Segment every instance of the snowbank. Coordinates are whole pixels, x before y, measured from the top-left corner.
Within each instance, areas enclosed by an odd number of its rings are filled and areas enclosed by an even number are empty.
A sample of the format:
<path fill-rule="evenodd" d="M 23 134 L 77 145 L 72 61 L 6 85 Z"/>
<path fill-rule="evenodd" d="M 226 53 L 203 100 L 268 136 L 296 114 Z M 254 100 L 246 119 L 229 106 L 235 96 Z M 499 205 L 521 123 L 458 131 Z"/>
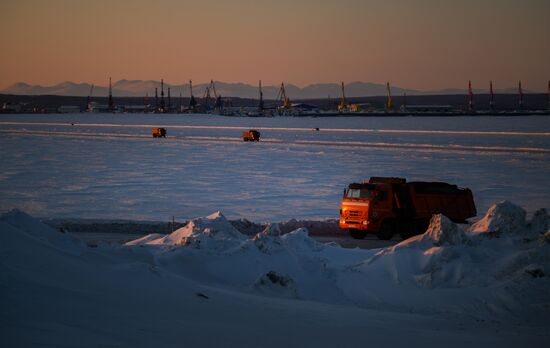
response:
<path fill-rule="evenodd" d="M 119 313 L 130 313 L 138 307 L 153 311 L 164 308 L 158 315 L 177 317 L 186 311 L 216 313 L 233 303 L 254 303 L 253 308 L 269 305 L 271 311 L 282 306 L 292 312 L 293 308 L 304 305 L 329 306 L 351 310 L 378 310 L 382 313 L 417 313 L 436 318 L 469 320 L 546 325 L 550 319 L 550 244 L 549 217 L 545 210 L 538 211 L 528 222 L 522 209 L 508 202 L 502 202 L 491 207 L 484 218 L 469 228 L 458 226 L 442 215 L 434 215 L 426 232 L 391 247 L 379 250 L 344 249 L 333 245 L 320 244 L 310 237 L 304 227 L 283 235 L 279 224 L 271 224 L 251 239 L 243 235 L 219 212 L 192 220 L 185 226 L 168 235 L 149 235 L 119 247 L 90 249 L 73 238 L 50 228 L 22 212 L 13 211 L 0 217 L 0 226 L 3 242 L 0 246 L 2 283 L 20 290 L 10 292 L 6 299 L 18 306 L 7 309 L 6 315 L 27 324 L 46 311 L 40 306 L 60 307 L 73 312 L 65 303 L 80 309 L 75 312 L 97 318 L 105 315 L 120 324 Z M 109 304 L 98 313 L 93 305 L 104 301 Z M 258 316 L 262 309 L 252 309 L 249 315 Z M 228 322 L 239 316 L 234 312 Z M 172 315 L 170 308 L 180 308 Z"/>
<path fill-rule="evenodd" d="M 523 233 L 527 224 L 526 219 L 526 212 L 520 207 L 508 201 L 504 201 L 491 206 L 483 218 L 471 226 L 469 231 L 475 233 L 483 233 L 488 235 L 497 237 L 504 233 Z"/>
<path fill-rule="evenodd" d="M 206 217 L 194 219 L 189 222 L 183 227 L 167 235 L 151 234 L 125 244 L 128 246 L 145 245 L 179 246 L 184 245 L 196 248 L 224 250 L 230 246 L 233 247 L 242 244 L 247 238 L 236 229 L 219 211 Z"/>
<path fill-rule="evenodd" d="M 369 304 L 364 298 L 373 297 L 379 302 L 427 311 L 468 311 L 471 315 L 484 317 L 493 315 L 521 320 L 528 318 L 535 321 L 538 314 L 548 319 L 550 288 L 549 274 L 550 268 L 550 246 L 545 242 L 550 219 L 544 210 L 539 211 L 530 221 L 526 221 L 524 210 L 509 202 L 502 202 L 492 206 L 484 217 L 465 231 L 442 215 L 435 215 L 432 219 L 429 228 L 424 234 L 410 238 L 392 247 L 381 250 L 375 256 L 352 268 L 361 275 L 354 275 L 354 281 L 361 284 L 364 288 L 362 303 Z M 399 287 L 400 291 L 393 291 L 393 287 Z"/>
<path fill-rule="evenodd" d="M 527 222 L 525 210 L 509 202 L 501 202 L 492 206 L 481 220 L 467 228 L 457 225 L 442 215 L 434 215 L 425 233 L 411 238 L 391 247 L 377 251 L 344 249 L 320 243 L 309 237 L 307 229 L 303 227 L 284 235 L 280 224 L 270 224 L 250 240 L 241 234 L 219 213 L 193 220 L 186 226 L 165 237 L 145 237 L 126 245 L 182 246 L 174 253 L 157 252 L 156 257 L 159 263 L 172 272 L 184 274 L 202 282 L 213 280 L 230 287 L 272 296 L 292 297 L 334 303 L 346 303 L 366 307 L 404 309 L 433 313 L 445 312 L 464 313 L 481 317 L 492 316 L 514 318 L 532 317 L 532 313 L 538 313 L 536 302 L 550 291 L 547 275 L 550 271 L 549 245 L 544 234 L 548 229 L 550 219 L 545 210 L 540 210 Z M 275 279 L 288 279 L 285 287 Z"/>

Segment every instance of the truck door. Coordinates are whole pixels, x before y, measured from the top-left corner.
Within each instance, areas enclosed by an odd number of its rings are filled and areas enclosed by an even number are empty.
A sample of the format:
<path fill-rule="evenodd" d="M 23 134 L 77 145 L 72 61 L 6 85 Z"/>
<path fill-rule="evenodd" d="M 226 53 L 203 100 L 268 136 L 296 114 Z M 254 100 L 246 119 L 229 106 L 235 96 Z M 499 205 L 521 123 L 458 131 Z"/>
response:
<path fill-rule="evenodd" d="M 415 214 L 415 210 L 410 193 L 409 187 L 405 185 L 394 184 L 393 187 L 393 210 L 397 217 L 402 218 L 414 218 Z"/>

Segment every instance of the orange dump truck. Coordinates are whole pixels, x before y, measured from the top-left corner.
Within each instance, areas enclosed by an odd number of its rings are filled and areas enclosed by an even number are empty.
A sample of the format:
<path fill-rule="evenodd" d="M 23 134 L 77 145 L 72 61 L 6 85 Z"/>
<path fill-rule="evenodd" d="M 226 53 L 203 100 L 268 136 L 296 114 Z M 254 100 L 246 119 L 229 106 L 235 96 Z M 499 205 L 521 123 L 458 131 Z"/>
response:
<path fill-rule="evenodd" d="M 153 128 L 152 131 L 152 135 L 154 138 L 161 137 L 166 137 L 166 129 L 164 128 Z"/>
<path fill-rule="evenodd" d="M 399 234 L 404 238 L 424 232 L 432 215 L 440 213 L 446 216 L 455 222 L 464 223 L 469 218 L 477 214 L 471 190 L 446 183 L 438 182 L 407 182 L 403 178 L 380 177 L 371 177 L 368 182 L 352 183 L 345 189 L 341 204 L 339 225 L 341 229 L 348 230 L 353 238 L 362 239 L 369 233 L 376 234 L 379 239 L 387 240 L 392 238 L 394 234 Z"/>
<path fill-rule="evenodd" d="M 251 130 L 245 131 L 242 133 L 243 141 L 259 141 L 260 139 L 260 132 L 256 130 L 252 129 Z"/>

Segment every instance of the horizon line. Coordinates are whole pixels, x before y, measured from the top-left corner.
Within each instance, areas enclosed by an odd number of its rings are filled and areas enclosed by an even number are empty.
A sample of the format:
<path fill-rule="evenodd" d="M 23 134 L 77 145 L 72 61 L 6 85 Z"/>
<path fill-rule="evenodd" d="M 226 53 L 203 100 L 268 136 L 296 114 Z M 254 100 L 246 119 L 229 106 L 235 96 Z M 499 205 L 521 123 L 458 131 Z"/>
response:
<path fill-rule="evenodd" d="M 345 87 L 354 84 L 367 84 L 378 85 L 386 88 L 386 84 L 390 83 L 390 88 L 395 88 L 417 92 L 426 93 L 434 93 L 451 90 L 468 90 L 468 85 L 466 81 L 464 87 L 445 87 L 437 89 L 430 89 L 426 90 L 408 87 L 403 87 L 397 84 L 392 86 L 391 81 L 381 82 L 376 82 L 355 80 L 348 82 L 343 81 L 333 82 L 321 82 L 311 83 L 304 85 L 300 85 L 290 82 L 280 81 L 286 86 L 292 86 L 302 90 L 312 86 L 321 85 L 335 85 L 339 86 L 343 82 Z M 78 82 L 66 80 L 52 84 L 35 84 L 24 81 L 15 82 L 0 90 L 0 92 L 5 92 L 10 88 L 22 84 L 33 87 L 42 87 L 46 88 L 55 87 L 67 83 L 78 85 L 85 85 L 103 88 L 110 88 L 108 83 L 104 86 L 84 81 Z M 168 83 L 163 79 L 156 80 L 148 79 L 144 80 L 140 79 L 131 79 L 123 78 L 118 80 L 113 83 L 114 85 L 122 81 L 127 82 L 148 82 L 161 84 L 161 80 L 164 80 L 164 85 L 183 87 L 189 87 L 189 82 L 177 83 Z M 257 84 L 241 81 L 233 82 L 211 79 L 214 83 L 239 84 L 258 87 Z M 525 85 L 524 80 L 518 80 L 518 84 L 515 85 L 496 88 L 496 90 L 504 90 L 517 89 L 519 84 Z M 473 90 L 484 91 L 490 89 L 490 83 L 492 82 L 494 88 L 494 80 L 489 80 L 486 87 L 474 87 Z M 277 82 L 275 83 L 263 84 L 263 80 L 258 80 L 258 82 L 262 81 L 262 88 L 268 88 L 273 87 L 277 88 L 281 85 Z M 530 91 L 527 90 L 523 93 L 546 93 L 546 88 L 540 89 L 537 88 Z M 206 85 L 211 84 L 210 80 L 205 82 L 193 83 L 193 86 Z M 547 86 L 549 94 L 550 92 L 550 79 Z M 192 79 L 187 81 L 193 81 Z"/>

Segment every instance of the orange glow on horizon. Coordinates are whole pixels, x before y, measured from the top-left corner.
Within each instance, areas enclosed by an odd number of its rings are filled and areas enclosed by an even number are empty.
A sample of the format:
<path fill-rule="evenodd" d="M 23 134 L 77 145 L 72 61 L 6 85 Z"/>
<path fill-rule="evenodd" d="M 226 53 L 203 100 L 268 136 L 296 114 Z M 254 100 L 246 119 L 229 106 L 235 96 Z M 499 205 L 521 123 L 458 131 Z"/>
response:
<path fill-rule="evenodd" d="M 550 75 L 550 22 L 546 18 L 550 10 L 550 2 L 538 0 L 518 2 L 488 0 L 483 2 L 422 0 L 418 1 L 345 0 L 338 2 L 303 0 L 281 0 L 187 1 L 165 0 L 153 2 L 142 0 L 96 1 L 74 0 L 4 0 L 0 6 L 0 40 L 3 48 L 0 54 L 0 90 L 16 82 L 51 85 L 65 81 L 86 82 L 104 86 L 109 75 L 116 81 L 121 79 L 160 80 L 161 76 L 170 83 L 179 84 L 189 80 L 205 83 L 211 79 L 228 82 L 242 82 L 256 85 L 259 78 L 267 85 L 278 85 L 282 81 L 302 86 L 314 83 L 364 81 L 384 84 L 389 80 L 395 86 L 424 90 L 432 90 L 455 87 L 464 88 L 464 81 L 471 79 L 476 88 L 485 88 L 492 79 L 500 88 L 514 86 L 520 78 L 526 90 L 544 90 Z"/>

